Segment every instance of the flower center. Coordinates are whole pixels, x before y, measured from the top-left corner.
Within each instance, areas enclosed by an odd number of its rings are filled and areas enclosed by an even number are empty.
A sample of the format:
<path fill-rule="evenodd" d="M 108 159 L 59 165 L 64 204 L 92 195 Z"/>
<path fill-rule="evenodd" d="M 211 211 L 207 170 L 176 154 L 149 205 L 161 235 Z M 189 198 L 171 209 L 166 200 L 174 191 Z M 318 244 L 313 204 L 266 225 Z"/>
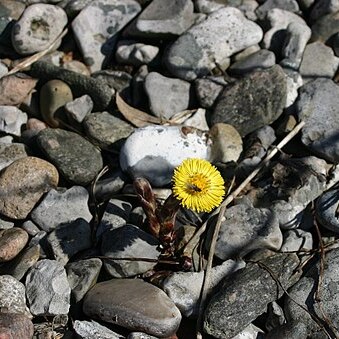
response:
<path fill-rule="evenodd" d="M 186 192 L 189 194 L 195 195 L 205 191 L 209 186 L 209 179 L 205 176 L 199 173 L 198 173 L 191 175 L 187 183 L 186 184 Z"/>

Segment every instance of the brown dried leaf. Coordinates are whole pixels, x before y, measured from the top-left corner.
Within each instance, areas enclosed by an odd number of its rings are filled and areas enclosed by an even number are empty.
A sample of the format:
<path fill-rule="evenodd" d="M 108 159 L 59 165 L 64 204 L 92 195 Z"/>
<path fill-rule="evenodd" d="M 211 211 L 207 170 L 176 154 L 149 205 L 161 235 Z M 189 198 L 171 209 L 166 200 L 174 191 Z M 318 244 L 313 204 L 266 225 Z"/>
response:
<path fill-rule="evenodd" d="M 142 111 L 132 107 L 125 102 L 119 94 L 118 92 L 116 95 L 116 103 L 119 110 L 125 118 L 135 126 L 138 127 L 142 127 L 153 124 L 161 124 L 162 120 L 160 118 L 152 116 Z"/>
<path fill-rule="evenodd" d="M 0 79 L 0 105 L 16 106 L 21 104 L 29 94 L 35 87 L 38 80 L 27 76 L 23 74 L 14 74 L 16 75 L 5 76 Z"/>

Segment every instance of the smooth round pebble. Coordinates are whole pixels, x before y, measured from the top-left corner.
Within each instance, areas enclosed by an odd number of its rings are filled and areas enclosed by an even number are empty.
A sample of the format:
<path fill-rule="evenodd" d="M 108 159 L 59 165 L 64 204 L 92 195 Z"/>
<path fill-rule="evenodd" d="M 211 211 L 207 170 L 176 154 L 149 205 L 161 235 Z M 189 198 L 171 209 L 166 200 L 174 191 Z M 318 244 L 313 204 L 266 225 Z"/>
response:
<path fill-rule="evenodd" d="M 23 248 L 24 248 L 28 241 L 29 237 L 27 232 L 20 228 L 14 227 L 9 229 L 4 230 L 0 230 L 0 262 L 5 262 L 11 260 L 16 257 Z"/>
<path fill-rule="evenodd" d="M 59 178 L 58 171 L 53 165 L 46 161 L 35 157 L 27 157 L 15 161 L 3 170 L 0 176 L 0 213 L 1 213 L 10 218 L 17 219 L 22 219 L 26 218 L 43 194 L 52 188 L 57 186 Z"/>
<path fill-rule="evenodd" d="M 61 124 L 58 119 L 65 120 L 66 116 L 63 106 L 67 103 L 72 101 L 73 97 L 71 88 L 64 82 L 60 80 L 56 79 L 47 82 L 43 85 L 40 91 L 40 108 L 41 114 L 44 120 L 52 127 L 57 127 Z"/>
<path fill-rule="evenodd" d="M 52 5 L 39 3 L 27 7 L 18 21 L 14 25 L 12 29 L 12 42 L 13 46 L 18 53 L 22 55 L 33 54 L 33 53 L 42 51 L 48 48 L 51 43 L 58 37 L 66 25 L 68 20 L 65 12 L 61 7 Z"/>
<path fill-rule="evenodd" d="M 178 328 L 181 320 L 181 313 L 167 295 L 160 289 L 139 279 L 114 279 L 99 283 L 90 290 L 85 297 L 83 307 L 84 313 L 90 317 L 118 325 L 136 331 L 142 331 L 148 334 L 161 337 L 168 337 L 174 334 Z"/>
<path fill-rule="evenodd" d="M 210 147 L 211 141 L 206 133 L 190 127 L 182 126 L 149 126 L 136 129 L 127 139 L 120 152 L 120 164 L 123 171 L 127 171 L 134 178 L 139 177 L 143 177 L 150 181 L 150 183 L 156 186 L 161 186 L 170 183 L 174 168 L 179 165 L 185 158 L 200 158 L 208 160 L 210 157 Z"/>

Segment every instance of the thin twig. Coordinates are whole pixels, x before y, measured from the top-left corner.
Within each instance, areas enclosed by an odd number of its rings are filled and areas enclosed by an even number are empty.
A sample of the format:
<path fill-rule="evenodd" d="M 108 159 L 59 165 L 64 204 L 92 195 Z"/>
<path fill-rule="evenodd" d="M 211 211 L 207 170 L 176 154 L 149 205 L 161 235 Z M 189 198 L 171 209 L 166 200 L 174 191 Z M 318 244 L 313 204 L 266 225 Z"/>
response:
<path fill-rule="evenodd" d="M 206 301 L 207 292 L 209 288 L 210 282 L 212 264 L 212 260 L 215 252 L 216 241 L 218 236 L 221 224 L 222 219 L 224 215 L 226 208 L 241 192 L 251 181 L 268 162 L 273 158 L 275 154 L 291 140 L 302 128 L 306 124 L 302 120 L 264 159 L 257 168 L 253 170 L 249 176 L 235 189 L 233 193 L 229 194 L 220 206 L 216 210 L 206 221 L 202 226 L 192 238 L 196 241 L 205 230 L 208 222 L 211 217 L 218 214 L 218 218 L 216 224 L 213 234 L 209 254 L 209 258 L 205 272 L 201 294 L 197 324 L 197 338 L 201 338 L 202 323 L 203 313 Z M 186 247 L 187 250 L 187 244 Z"/>

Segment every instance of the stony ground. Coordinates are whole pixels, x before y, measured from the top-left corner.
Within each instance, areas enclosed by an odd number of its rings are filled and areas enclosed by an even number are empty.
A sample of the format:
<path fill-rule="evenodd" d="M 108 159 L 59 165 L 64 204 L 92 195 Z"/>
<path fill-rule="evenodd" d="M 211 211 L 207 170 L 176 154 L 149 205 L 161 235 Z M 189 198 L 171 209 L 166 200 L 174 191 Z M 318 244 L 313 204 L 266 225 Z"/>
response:
<path fill-rule="evenodd" d="M 0 8 L 0 338 L 129 338 L 195 338 L 198 330 L 204 338 L 339 338 L 338 248 L 339 163 L 339 3 L 333 0 L 38 0 L 1 0 Z M 224 178 L 227 191 L 234 192 L 271 151 L 277 153 L 230 203 L 219 219 L 221 223 L 213 245 L 213 230 L 220 213 L 198 213 L 184 208 L 167 224 L 161 219 L 169 210 L 162 206 L 171 193 L 173 169 L 188 158 L 202 158 L 214 164 Z M 133 180 L 143 177 L 150 183 L 139 187 Z M 213 266 L 204 274 L 210 251 Z M 281 140 L 288 142 L 284 147 L 276 149 Z M 161 229 L 151 228 L 160 221 Z"/>

